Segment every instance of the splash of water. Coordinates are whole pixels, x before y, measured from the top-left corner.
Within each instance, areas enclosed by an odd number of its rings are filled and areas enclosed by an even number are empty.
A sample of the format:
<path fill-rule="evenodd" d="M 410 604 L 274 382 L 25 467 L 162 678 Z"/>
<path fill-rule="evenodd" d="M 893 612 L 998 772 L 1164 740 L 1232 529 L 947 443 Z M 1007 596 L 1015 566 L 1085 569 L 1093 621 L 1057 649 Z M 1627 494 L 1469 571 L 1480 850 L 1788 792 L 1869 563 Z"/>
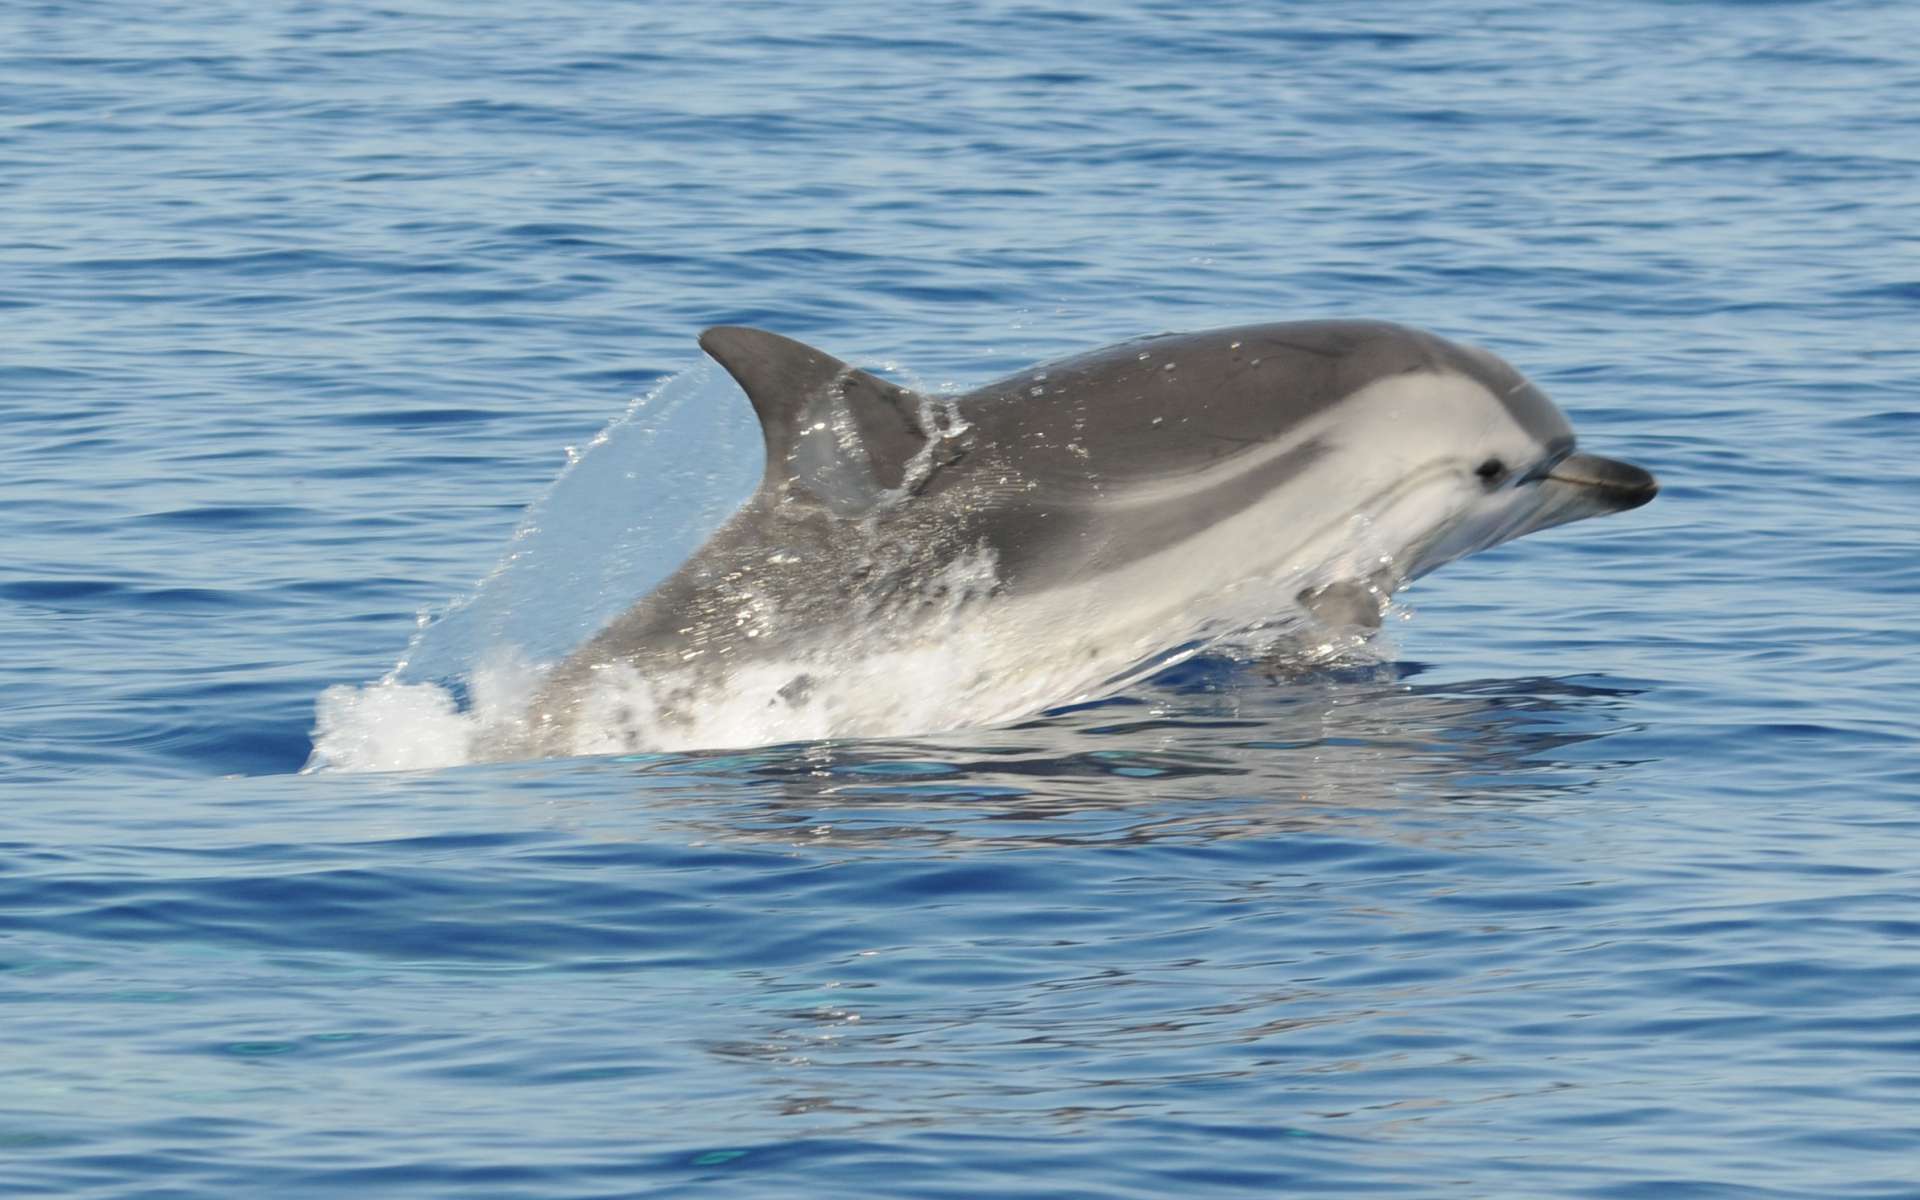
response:
<path fill-rule="evenodd" d="M 313 755 L 306 769 L 409 770 L 553 753 L 592 754 L 758 745 L 827 738 L 920 734 L 993 724 L 1120 690 L 1202 651 L 1305 669 L 1375 653 L 1370 632 L 1293 613 L 1271 620 L 1273 597 L 1294 595 L 1299 578 L 1258 581 L 1231 600 L 1210 596 L 1211 620 L 1194 628 L 1190 613 L 1145 609 L 1123 641 L 1139 657 L 1135 668 L 1105 677 L 1085 673 L 1112 648 L 1114 630 L 1086 630 L 1086 597 L 1062 608 L 996 598 L 996 564 L 989 550 L 957 559 L 901 596 L 817 643 L 782 645 L 782 654 L 643 674 L 625 663 L 596 667 L 569 705 L 568 722 L 557 738 L 532 728 L 551 666 L 665 578 L 717 529 L 757 483 L 763 452 L 752 413 L 708 367 L 680 374 L 640 399 L 596 437 L 524 517 L 501 561 L 472 594 L 421 627 L 395 668 L 375 684 L 329 688 L 318 698 Z M 1349 558 L 1340 577 L 1366 574 L 1355 564 L 1390 564 L 1383 537 L 1365 523 L 1341 535 Z M 1185 628 L 1194 636 L 1169 650 L 1160 639 Z M 743 595 L 742 620 L 757 611 Z"/>
<path fill-rule="evenodd" d="M 726 378 L 705 363 L 672 377 L 634 401 L 583 448 L 568 447 L 568 465 L 545 495 L 528 508 L 500 561 L 470 594 L 421 626 L 389 678 L 406 683 L 452 680 L 508 651 L 534 661 L 549 661 L 567 652 L 671 573 L 722 523 L 757 484 L 764 457 L 758 424 Z"/>
<path fill-rule="evenodd" d="M 391 672 L 372 685 L 329 687 L 317 701 L 314 752 L 305 769 L 398 770 L 455 765 L 471 761 L 486 732 L 513 718 L 539 678 L 534 664 L 556 660 L 667 576 L 713 532 L 756 485 L 763 461 L 762 439 L 751 411 L 712 365 L 704 363 L 670 378 L 633 402 L 583 448 L 568 450 L 568 465 L 545 495 L 528 509 L 499 562 L 472 592 L 437 614 L 423 614 L 419 628 Z"/>

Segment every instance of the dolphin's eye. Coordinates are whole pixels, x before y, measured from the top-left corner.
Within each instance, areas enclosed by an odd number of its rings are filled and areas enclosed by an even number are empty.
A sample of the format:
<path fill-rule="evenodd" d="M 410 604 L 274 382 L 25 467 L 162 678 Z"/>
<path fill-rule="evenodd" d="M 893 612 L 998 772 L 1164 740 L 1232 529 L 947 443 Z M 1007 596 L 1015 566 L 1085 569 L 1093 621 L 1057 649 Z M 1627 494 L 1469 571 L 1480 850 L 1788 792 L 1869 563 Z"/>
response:
<path fill-rule="evenodd" d="M 1475 469 L 1475 474 L 1482 480 L 1489 484 L 1497 483 L 1507 475 L 1507 469 L 1502 460 L 1496 457 L 1487 459 Z"/>

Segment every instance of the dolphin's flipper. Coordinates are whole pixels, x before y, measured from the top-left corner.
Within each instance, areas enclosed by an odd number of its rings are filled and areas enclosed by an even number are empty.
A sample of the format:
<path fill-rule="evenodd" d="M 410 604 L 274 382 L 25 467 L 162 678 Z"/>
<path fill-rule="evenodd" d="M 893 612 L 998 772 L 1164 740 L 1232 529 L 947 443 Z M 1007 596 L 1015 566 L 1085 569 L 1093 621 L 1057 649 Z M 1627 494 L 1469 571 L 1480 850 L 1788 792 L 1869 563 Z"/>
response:
<path fill-rule="evenodd" d="M 921 482 L 909 477 L 930 436 L 924 424 L 932 410 L 924 398 L 795 340 L 750 327 L 722 326 L 706 330 L 699 343 L 743 388 L 760 419 L 767 453 L 765 486 L 779 487 L 825 506 L 839 516 L 864 514 L 887 493 Z"/>

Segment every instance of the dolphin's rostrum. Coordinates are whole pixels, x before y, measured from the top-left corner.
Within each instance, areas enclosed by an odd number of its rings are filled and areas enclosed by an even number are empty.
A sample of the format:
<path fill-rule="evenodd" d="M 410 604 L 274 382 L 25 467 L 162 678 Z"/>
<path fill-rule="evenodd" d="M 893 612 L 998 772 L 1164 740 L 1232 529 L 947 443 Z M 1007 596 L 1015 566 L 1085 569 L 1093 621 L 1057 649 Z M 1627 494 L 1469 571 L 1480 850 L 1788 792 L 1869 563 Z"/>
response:
<path fill-rule="evenodd" d="M 777 334 L 738 326 L 708 329 L 700 344 L 744 389 L 762 424 L 767 462 L 759 489 L 679 570 L 548 674 L 513 741 L 538 754 L 799 737 L 899 734 L 986 723 L 1094 694 L 1231 634 L 1309 614 L 1336 625 L 1375 625 L 1393 589 L 1449 560 L 1539 529 L 1645 504 L 1657 491 L 1653 476 L 1632 465 L 1577 452 L 1566 417 L 1536 388 L 1495 355 L 1399 325 L 1320 320 L 1148 337 L 1034 368 L 959 396 L 918 394 Z M 704 724 L 701 709 L 723 695 L 730 712 L 765 712 L 764 730 Z"/>

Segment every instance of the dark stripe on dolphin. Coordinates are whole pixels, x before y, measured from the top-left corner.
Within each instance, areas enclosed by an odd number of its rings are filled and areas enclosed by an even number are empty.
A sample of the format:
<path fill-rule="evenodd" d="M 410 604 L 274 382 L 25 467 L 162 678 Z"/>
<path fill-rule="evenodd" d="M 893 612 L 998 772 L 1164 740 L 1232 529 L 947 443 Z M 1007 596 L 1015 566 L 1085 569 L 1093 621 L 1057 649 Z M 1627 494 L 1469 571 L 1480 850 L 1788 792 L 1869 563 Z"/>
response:
<path fill-rule="evenodd" d="M 1114 528 L 1114 505 L 1105 496 L 1053 494 L 1050 498 L 978 506 L 975 518 L 962 524 L 957 551 L 981 542 L 995 550 L 997 570 L 1004 586 L 1032 592 L 1084 581 L 1090 571 L 1108 570 L 1155 555 L 1201 534 L 1260 501 L 1287 480 L 1303 472 L 1329 451 L 1325 443 L 1315 438 L 1215 482 L 1180 493 L 1163 504 L 1143 505 L 1130 512 L 1123 528 Z"/>

